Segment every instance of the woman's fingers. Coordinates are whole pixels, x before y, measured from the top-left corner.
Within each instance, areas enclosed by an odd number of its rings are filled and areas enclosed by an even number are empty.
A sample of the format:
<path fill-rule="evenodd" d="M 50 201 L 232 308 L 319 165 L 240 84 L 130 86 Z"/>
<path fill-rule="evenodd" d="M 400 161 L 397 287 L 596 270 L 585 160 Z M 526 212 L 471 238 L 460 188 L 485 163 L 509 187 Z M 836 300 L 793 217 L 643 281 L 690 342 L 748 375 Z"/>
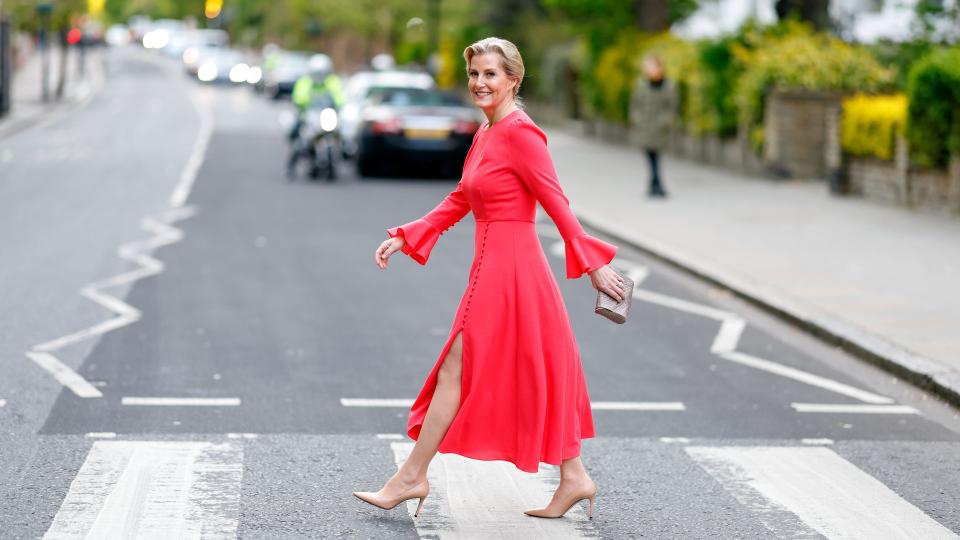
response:
<path fill-rule="evenodd" d="M 376 263 L 381 269 L 387 267 L 387 262 L 389 255 L 388 251 L 391 242 L 387 241 L 382 243 L 375 252 L 375 257 Z"/>

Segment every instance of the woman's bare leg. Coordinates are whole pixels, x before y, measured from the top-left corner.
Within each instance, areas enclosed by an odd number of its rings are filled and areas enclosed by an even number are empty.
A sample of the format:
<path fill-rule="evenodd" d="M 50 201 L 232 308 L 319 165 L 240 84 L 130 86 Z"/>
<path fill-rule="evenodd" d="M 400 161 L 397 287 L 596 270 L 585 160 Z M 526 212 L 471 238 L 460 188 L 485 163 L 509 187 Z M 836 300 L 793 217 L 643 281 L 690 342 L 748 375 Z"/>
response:
<path fill-rule="evenodd" d="M 461 394 L 462 356 L 462 331 L 454 339 L 438 372 L 437 384 L 417 441 L 407 460 L 381 490 L 382 495 L 388 496 L 392 493 L 399 493 L 421 482 L 426 478 L 428 467 L 455 416 L 459 409 Z"/>

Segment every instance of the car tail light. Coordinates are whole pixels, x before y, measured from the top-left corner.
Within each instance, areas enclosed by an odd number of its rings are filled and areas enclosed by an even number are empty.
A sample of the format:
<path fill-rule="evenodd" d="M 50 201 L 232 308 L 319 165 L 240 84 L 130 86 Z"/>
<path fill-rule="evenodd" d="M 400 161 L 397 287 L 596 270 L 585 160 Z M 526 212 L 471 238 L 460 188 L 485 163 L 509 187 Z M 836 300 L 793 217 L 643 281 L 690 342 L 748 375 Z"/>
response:
<path fill-rule="evenodd" d="M 474 121 L 469 121 L 459 120 L 454 124 L 453 131 L 459 134 L 473 135 L 479 127 L 478 123 Z"/>
<path fill-rule="evenodd" d="M 400 134 L 402 131 L 401 123 L 399 119 L 387 119 L 385 120 L 380 120 L 372 122 L 370 130 L 374 134 Z"/>

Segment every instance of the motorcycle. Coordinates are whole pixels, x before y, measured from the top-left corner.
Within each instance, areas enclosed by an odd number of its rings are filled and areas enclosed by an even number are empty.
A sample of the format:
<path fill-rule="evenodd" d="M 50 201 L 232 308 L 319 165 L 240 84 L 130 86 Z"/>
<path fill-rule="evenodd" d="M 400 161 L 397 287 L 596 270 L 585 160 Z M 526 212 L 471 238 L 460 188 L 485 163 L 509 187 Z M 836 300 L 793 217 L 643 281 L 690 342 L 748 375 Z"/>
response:
<path fill-rule="evenodd" d="M 335 181 L 337 173 L 335 156 L 340 154 L 340 138 L 338 113 L 330 96 L 324 95 L 314 99 L 298 120 L 291 142 L 292 148 L 287 170 L 288 178 L 294 179 L 297 163 L 303 158 L 308 158 L 310 166 L 309 171 L 309 178 L 315 180 L 323 176 L 329 181 Z"/>

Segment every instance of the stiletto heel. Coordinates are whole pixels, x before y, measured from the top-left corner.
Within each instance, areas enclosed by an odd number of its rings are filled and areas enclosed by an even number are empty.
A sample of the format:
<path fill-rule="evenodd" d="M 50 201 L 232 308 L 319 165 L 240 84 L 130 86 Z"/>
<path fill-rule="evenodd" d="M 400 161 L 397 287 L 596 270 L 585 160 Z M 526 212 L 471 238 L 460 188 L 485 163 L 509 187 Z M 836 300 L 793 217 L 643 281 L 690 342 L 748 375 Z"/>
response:
<path fill-rule="evenodd" d="M 392 499 L 387 499 L 377 495 L 380 492 L 353 492 L 353 495 L 365 502 L 383 509 L 391 509 L 401 503 L 410 499 L 419 498 L 419 503 L 417 509 L 414 515 L 418 516 L 425 499 L 429 493 L 429 483 L 425 478 L 422 482 L 406 490 L 396 497 Z"/>
<path fill-rule="evenodd" d="M 525 514 L 533 517 L 548 518 L 556 518 L 563 517 L 567 511 L 578 502 L 585 499 L 589 500 L 588 518 L 592 519 L 596 493 L 595 485 L 590 491 L 569 495 L 565 499 L 557 501 L 559 503 L 557 506 L 563 509 L 559 511 L 550 511 L 546 508 L 524 511 Z"/>

